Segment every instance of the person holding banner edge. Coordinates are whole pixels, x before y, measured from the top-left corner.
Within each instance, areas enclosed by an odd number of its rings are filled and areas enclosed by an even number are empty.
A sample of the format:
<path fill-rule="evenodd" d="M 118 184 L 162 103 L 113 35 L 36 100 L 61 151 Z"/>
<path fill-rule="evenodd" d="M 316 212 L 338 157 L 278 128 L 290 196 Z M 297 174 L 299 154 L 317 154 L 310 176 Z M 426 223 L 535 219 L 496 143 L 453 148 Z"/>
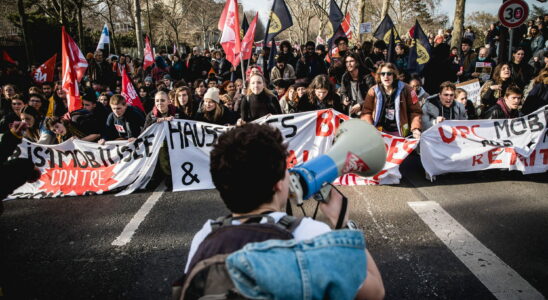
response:
<path fill-rule="evenodd" d="M 396 136 L 404 137 L 411 135 L 415 138 L 420 138 L 421 132 L 421 119 L 422 111 L 420 106 L 418 97 L 413 88 L 397 79 L 398 72 L 396 66 L 391 63 L 382 63 L 379 67 L 376 74 L 376 85 L 369 89 L 362 107 L 361 119 L 377 127 L 381 131 Z"/>
<path fill-rule="evenodd" d="M 465 106 L 459 102 L 455 101 L 456 88 L 454 84 L 450 82 L 443 82 L 440 87 L 440 91 L 438 95 L 427 99 L 422 108 L 423 111 L 422 120 L 423 129 L 426 130 L 435 125 L 447 120 L 467 120 L 467 114 Z"/>

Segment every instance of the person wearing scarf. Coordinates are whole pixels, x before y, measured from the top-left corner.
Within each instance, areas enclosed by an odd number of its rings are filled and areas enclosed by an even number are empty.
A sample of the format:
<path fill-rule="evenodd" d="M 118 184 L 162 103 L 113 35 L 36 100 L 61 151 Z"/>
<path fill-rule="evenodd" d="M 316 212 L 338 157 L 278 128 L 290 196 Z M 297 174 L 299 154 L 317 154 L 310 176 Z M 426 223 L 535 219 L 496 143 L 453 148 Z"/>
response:
<path fill-rule="evenodd" d="M 519 111 L 519 107 L 521 103 L 523 92 L 517 85 L 512 85 L 507 88 L 504 97 L 499 99 L 494 106 L 489 109 L 485 114 L 483 118 L 486 119 L 510 119 L 517 118 L 521 116 L 521 112 Z"/>
<path fill-rule="evenodd" d="M 412 134 L 415 139 L 420 138 L 421 132 L 421 120 L 422 112 L 418 98 L 412 87 L 397 79 L 398 72 L 394 64 L 390 63 L 382 63 L 377 70 L 376 77 L 377 84 L 369 89 L 362 106 L 362 112 L 360 118 L 378 128 L 378 130 L 395 136 L 406 137 Z"/>

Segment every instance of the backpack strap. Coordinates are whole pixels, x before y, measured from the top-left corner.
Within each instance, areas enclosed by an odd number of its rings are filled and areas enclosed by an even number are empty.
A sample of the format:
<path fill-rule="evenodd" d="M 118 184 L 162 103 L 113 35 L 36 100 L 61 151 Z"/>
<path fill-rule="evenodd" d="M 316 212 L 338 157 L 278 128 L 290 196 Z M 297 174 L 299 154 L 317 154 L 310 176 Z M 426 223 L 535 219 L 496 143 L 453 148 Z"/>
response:
<path fill-rule="evenodd" d="M 262 214 L 244 215 L 235 217 L 231 215 L 223 216 L 218 218 L 214 221 L 210 223 L 212 230 L 212 232 L 222 227 L 223 226 L 232 225 L 232 221 L 234 220 L 247 219 L 258 219 L 257 224 L 263 218 L 267 218 L 267 223 L 271 224 L 275 224 L 276 223 L 273 217 L 265 213 L 266 214 Z"/>
<path fill-rule="evenodd" d="M 284 215 L 276 224 L 279 225 L 291 233 L 293 233 L 296 228 L 300 225 L 303 219 L 303 217 L 296 217 L 288 215 Z"/>

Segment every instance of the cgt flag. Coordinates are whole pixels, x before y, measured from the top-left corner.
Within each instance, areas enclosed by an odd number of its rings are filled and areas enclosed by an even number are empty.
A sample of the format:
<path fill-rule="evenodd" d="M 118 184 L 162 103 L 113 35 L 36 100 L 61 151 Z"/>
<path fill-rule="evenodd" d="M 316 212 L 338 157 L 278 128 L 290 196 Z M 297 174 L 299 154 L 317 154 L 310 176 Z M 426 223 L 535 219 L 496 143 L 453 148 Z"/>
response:
<path fill-rule="evenodd" d="M 88 65 L 87 61 L 74 41 L 66 32 L 64 25 L 62 28 L 62 88 L 67 94 L 67 104 L 69 112 L 80 109 L 82 107 L 82 103 L 79 90 L 78 82 L 83 78 Z"/>
<path fill-rule="evenodd" d="M 154 59 L 150 43 L 148 36 L 145 36 L 145 45 L 144 54 L 143 69 L 145 70 L 150 66 L 154 64 Z"/>
<path fill-rule="evenodd" d="M 240 35 L 238 6 L 236 0 L 228 0 L 223 11 L 224 15 L 220 18 L 225 20 L 220 41 L 222 47 L 226 54 L 226 58 L 235 68 L 240 61 L 241 44 Z"/>
<path fill-rule="evenodd" d="M 32 73 L 32 77 L 35 83 L 40 84 L 46 82 L 53 82 L 54 78 L 55 64 L 57 56 L 57 54 L 53 54 L 55 55 L 49 59 L 41 65 Z"/>
<path fill-rule="evenodd" d="M 249 26 L 249 27 L 242 42 L 242 59 L 245 60 L 250 59 L 252 55 L 252 50 L 254 42 L 255 35 L 257 22 L 258 20 L 258 12 L 256 15 Z"/>
<path fill-rule="evenodd" d="M 274 2 L 271 11 L 269 20 L 266 27 L 267 28 L 264 41 L 265 45 L 271 40 L 284 30 L 292 26 L 293 24 L 292 18 L 288 8 L 284 0 L 274 0 Z"/>
<path fill-rule="evenodd" d="M 410 49 L 408 60 L 408 68 L 410 72 L 417 73 L 421 73 L 426 63 L 430 60 L 430 56 L 431 46 L 428 40 L 427 36 L 422 29 L 417 19 L 415 25 L 410 31 L 410 33 L 412 40 L 412 45 Z"/>
<path fill-rule="evenodd" d="M 134 106 L 138 108 L 142 111 L 145 112 L 143 105 L 133 85 L 131 80 L 127 74 L 125 67 L 122 72 L 122 91 L 121 93 L 124 98 L 128 104 Z"/>
<path fill-rule="evenodd" d="M 390 42 L 390 32 L 393 30 L 395 34 L 394 37 L 394 41 L 397 43 L 401 42 L 401 39 L 389 15 L 386 15 L 382 22 L 381 22 L 379 26 L 374 33 L 374 37 L 377 39 L 382 40 L 388 45 Z"/>

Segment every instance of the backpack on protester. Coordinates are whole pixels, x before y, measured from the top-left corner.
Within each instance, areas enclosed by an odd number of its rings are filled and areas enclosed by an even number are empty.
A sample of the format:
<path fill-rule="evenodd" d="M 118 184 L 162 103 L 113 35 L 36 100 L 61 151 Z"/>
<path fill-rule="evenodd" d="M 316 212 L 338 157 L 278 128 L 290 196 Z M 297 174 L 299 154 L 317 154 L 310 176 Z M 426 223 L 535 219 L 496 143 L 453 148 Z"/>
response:
<path fill-rule="evenodd" d="M 277 223 L 271 215 L 261 214 L 237 217 L 228 216 L 219 218 L 211 224 L 212 230 L 199 246 L 189 265 L 188 272 L 173 285 L 172 295 L 174 299 L 247 299 L 237 291 L 228 273 L 225 262 L 226 258 L 234 252 L 239 250 L 249 243 L 260 242 L 273 239 L 282 240 L 288 240 L 293 239 L 293 232 L 300 225 L 302 218 L 297 218 L 286 214 Z M 246 222 L 239 225 L 233 225 L 231 221 L 246 218 Z M 267 223 L 259 223 L 262 218 L 267 218 Z"/>

